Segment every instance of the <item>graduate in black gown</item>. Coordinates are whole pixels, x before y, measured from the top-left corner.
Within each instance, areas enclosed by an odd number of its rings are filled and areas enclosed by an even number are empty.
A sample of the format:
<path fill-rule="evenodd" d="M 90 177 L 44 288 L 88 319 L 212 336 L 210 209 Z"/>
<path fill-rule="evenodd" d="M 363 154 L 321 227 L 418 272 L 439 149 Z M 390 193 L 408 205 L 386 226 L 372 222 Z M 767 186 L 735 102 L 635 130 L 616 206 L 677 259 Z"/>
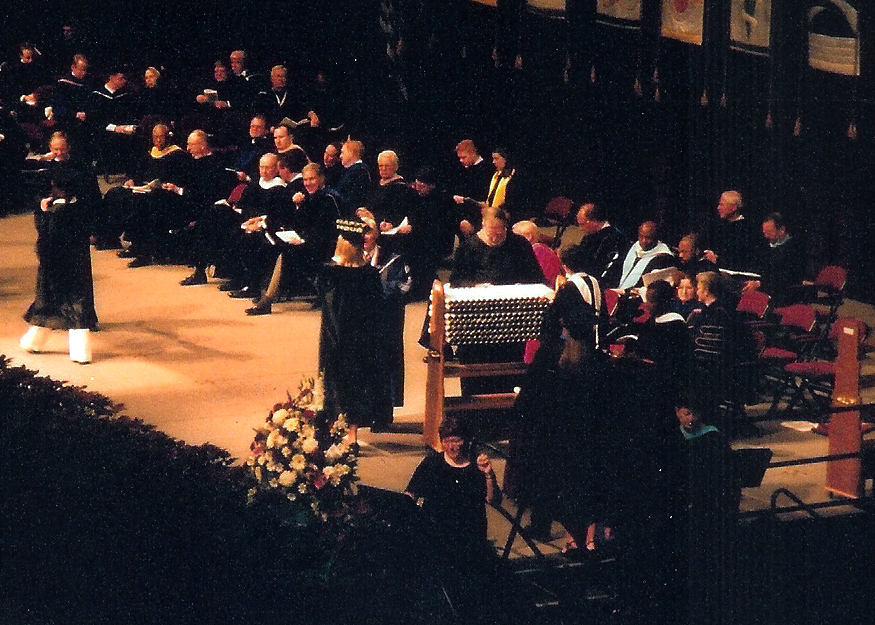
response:
<path fill-rule="evenodd" d="M 39 262 L 35 298 L 23 317 L 31 326 L 20 342 L 21 347 L 30 352 L 41 352 L 52 329 L 69 330 L 70 357 L 75 362 L 85 364 L 91 361 L 90 331 L 96 330 L 98 321 L 94 305 L 93 284 L 88 230 L 90 221 L 88 204 L 83 186 L 89 183 L 70 168 L 58 168 L 52 172 L 51 190 L 48 196 L 42 199 L 35 213 L 35 222 L 38 235 L 36 249 Z"/>
<path fill-rule="evenodd" d="M 365 262 L 363 252 L 363 235 L 369 226 L 360 221 L 348 221 L 338 220 L 339 235 L 333 261 L 325 265 L 319 280 L 319 287 L 322 298 L 322 317 L 319 348 L 319 369 L 324 374 L 325 396 L 325 408 L 331 415 L 345 414 L 350 427 L 350 437 L 357 447 L 357 427 L 384 427 L 391 422 L 392 414 L 389 368 L 383 360 L 385 338 L 382 287 L 378 270 Z"/>

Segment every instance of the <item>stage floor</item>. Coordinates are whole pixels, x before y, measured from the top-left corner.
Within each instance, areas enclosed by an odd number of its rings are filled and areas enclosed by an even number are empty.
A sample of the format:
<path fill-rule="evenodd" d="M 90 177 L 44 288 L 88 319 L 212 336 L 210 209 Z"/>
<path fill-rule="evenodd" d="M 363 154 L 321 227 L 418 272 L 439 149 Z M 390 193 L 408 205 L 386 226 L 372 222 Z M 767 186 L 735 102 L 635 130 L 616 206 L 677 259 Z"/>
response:
<path fill-rule="evenodd" d="M 305 303 L 279 303 L 271 316 L 246 317 L 249 300 L 233 300 L 216 288 L 215 280 L 206 286 L 182 287 L 178 284 L 191 270 L 178 266 L 154 266 L 132 269 L 112 251 L 92 251 L 95 294 L 101 330 L 93 336 L 94 363 L 83 367 L 68 360 L 66 334 L 54 333 L 45 354 L 28 354 L 19 349 L 18 340 L 27 327 L 21 316 L 33 298 L 37 264 L 34 250 L 35 236 L 31 214 L 3 217 L 0 232 L 0 353 L 42 374 L 96 391 L 124 405 L 126 412 L 189 444 L 211 443 L 228 450 L 237 460 L 246 460 L 253 434 L 273 404 L 284 399 L 287 391 L 294 392 L 301 377 L 316 374 L 320 313 Z M 400 492 L 426 450 L 421 438 L 425 383 L 424 351 L 417 343 L 426 307 L 424 302 L 407 306 L 405 337 L 406 374 L 404 407 L 396 410 L 392 433 L 359 432 L 364 445 L 360 461 L 362 483 Z M 769 470 L 761 488 L 745 490 L 742 509 L 768 508 L 772 491 L 784 486 L 806 501 L 824 501 L 825 464 Z M 758 424 L 760 435 L 738 440 L 735 445 L 772 447 L 775 461 L 826 454 L 827 438 L 772 422 Z M 841 314 L 860 317 L 875 328 L 875 310 L 870 306 L 848 301 Z M 495 513 L 490 521 L 490 535 L 503 546 L 508 525 Z M 864 364 L 864 381 L 871 379 L 875 364 L 871 357 Z M 864 389 L 864 401 L 875 401 L 875 388 Z M 555 542 L 544 549 L 553 552 L 563 543 L 557 531 Z M 517 555 L 529 551 L 518 541 Z M 503 465 L 495 462 L 500 479 Z"/>

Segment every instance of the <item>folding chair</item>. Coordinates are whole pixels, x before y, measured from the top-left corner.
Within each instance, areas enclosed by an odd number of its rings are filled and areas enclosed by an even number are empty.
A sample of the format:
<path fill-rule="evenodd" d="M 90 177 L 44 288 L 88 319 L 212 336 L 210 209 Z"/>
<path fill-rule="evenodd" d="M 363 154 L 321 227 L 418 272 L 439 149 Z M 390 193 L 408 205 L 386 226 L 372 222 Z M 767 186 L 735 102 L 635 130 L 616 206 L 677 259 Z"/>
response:
<path fill-rule="evenodd" d="M 744 292 L 736 308 L 736 310 L 751 329 L 756 330 L 763 328 L 768 324 L 765 320 L 766 316 L 769 311 L 771 298 L 768 294 L 758 290 L 749 290 Z"/>
<path fill-rule="evenodd" d="M 800 303 L 818 305 L 826 308 L 825 316 L 827 325 L 831 324 L 836 320 L 838 309 L 842 305 L 844 297 L 844 290 L 847 280 L 847 271 L 842 267 L 834 265 L 829 265 L 822 268 L 813 282 L 808 282 L 792 287 L 797 293 L 797 298 Z"/>
<path fill-rule="evenodd" d="M 558 196 L 551 199 L 547 204 L 544 211 L 544 215 L 541 221 L 548 226 L 557 228 L 555 234 L 550 245 L 554 249 L 558 248 L 565 230 L 570 225 L 571 213 L 573 206 L 573 201 L 566 197 L 562 196 Z"/>
<path fill-rule="evenodd" d="M 775 310 L 781 319 L 770 338 L 767 334 L 767 345 L 759 355 L 758 361 L 762 379 L 767 385 L 771 383 L 774 389 L 771 405 L 767 414 L 773 415 L 789 383 L 784 368 L 786 364 L 807 359 L 807 354 L 813 347 L 818 337 L 815 331 L 817 324 L 817 314 L 813 307 L 801 303 Z"/>
<path fill-rule="evenodd" d="M 782 388 L 782 396 L 792 391 L 792 393 L 783 412 L 789 413 L 798 405 L 806 404 L 821 414 L 829 414 L 832 391 L 835 385 L 836 365 L 835 360 L 810 359 L 784 364 L 784 370 L 788 384 Z M 868 327 L 863 321 L 851 318 L 842 318 L 835 321 L 832 325 L 827 339 L 831 343 L 837 343 L 839 334 L 845 326 L 854 326 L 860 345 L 868 333 Z"/>

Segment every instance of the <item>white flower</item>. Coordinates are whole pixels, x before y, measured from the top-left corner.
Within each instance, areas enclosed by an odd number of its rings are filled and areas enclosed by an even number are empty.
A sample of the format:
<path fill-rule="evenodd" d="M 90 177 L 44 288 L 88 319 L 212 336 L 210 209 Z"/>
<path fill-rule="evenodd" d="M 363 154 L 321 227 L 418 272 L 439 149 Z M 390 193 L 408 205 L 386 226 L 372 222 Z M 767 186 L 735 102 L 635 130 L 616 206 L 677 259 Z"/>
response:
<path fill-rule="evenodd" d="M 338 464 L 334 466 L 334 472 L 338 477 L 342 477 L 350 473 L 351 471 L 350 467 L 345 464 Z"/>
<path fill-rule="evenodd" d="M 247 460 L 246 464 L 251 467 L 255 465 L 255 458 L 254 456 L 250 456 Z"/>
<path fill-rule="evenodd" d="M 303 471 L 306 467 L 306 458 L 301 454 L 295 454 L 292 458 L 291 462 L 291 466 L 294 470 L 299 471 Z"/>
<path fill-rule="evenodd" d="M 301 436 L 305 438 L 305 439 L 310 438 L 314 438 L 316 434 L 315 429 L 312 424 L 305 424 L 301 429 Z"/>
<path fill-rule="evenodd" d="M 266 454 L 261 454 L 257 459 L 257 464 L 262 465 L 266 464 L 267 460 Z"/>
<path fill-rule="evenodd" d="M 261 481 L 262 477 L 262 471 L 261 467 L 257 466 L 256 466 L 254 470 L 254 472 L 255 476 L 258 481 Z"/>
<path fill-rule="evenodd" d="M 334 474 L 335 467 L 331 466 L 327 466 L 323 468 L 322 472 L 325 478 L 327 479 L 331 479 Z"/>
<path fill-rule="evenodd" d="M 321 374 L 316 377 L 312 393 L 312 408 L 317 412 L 323 410 L 324 400 L 324 387 L 322 375 Z"/>
<path fill-rule="evenodd" d="M 281 426 L 289 416 L 289 412 L 285 409 L 279 409 L 273 413 L 271 419 L 274 425 Z"/>
<path fill-rule="evenodd" d="M 292 485 L 296 481 L 297 477 L 297 473 L 293 471 L 283 471 L 280 475 L 278 480 L 280 484 L 287 487 Z"/>
<path fill-rule="evenodd" d="M 333 445 L 327 449 L 325 455 L 326 461 L 333 463 L 340 459 L 346 452 L 346 449 L 344 449 L 344 445 L 338 443 Z"/>
<path fill-rule="evenodd" d="M 278 482 L 276 479 L 272 479 L 269 481 L 269 485 L 273 488 L 275 488 L 278 486 Z"/>
<path fill-rule="evenodd" d="M 291 456 L 293 452 L 291 448 L 287 446 L 283 446 L 282 452 L 283 456 L 287 457 Z"/>
<path fill-rule="evenodd" d="M 303 482 L 299 484 L 298 491 L 302 494 L 306 494 L 308 489 L 307 484 Z"/>
<path fill-rule="evenodd" d="M 300 421 L 296 416 L 292 416 L 287 418 L 284 424 L 285 429 L 290 432 L 297 432 L 300 428 Z"/>
<path fill-rule="evenodd" d="M 277 440 L 280 435 L 278 431 L 274 430 L 268 436 L 265 444 L 268 449 L 273 448 L 277 446 Z"/>
<path fill-rule="evenodd" d="M 315 438 L 309 437 L 303 440 L 301 444 L 302 450 L 306 453 L 311 453 L 317 450 L 319 446 L 318 442 Z"/>

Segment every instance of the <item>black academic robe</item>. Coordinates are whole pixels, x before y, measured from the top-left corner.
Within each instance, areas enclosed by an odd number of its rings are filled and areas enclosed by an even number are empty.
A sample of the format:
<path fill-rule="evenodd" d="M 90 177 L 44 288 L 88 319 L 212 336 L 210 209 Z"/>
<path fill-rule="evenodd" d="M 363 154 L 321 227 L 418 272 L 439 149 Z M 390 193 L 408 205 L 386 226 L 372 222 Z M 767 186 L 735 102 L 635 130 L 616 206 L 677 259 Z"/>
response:
<path fill-rule="evenodd" d="M 780 245 L 772 246 L 766 242 L 761 248 L 758 268 L 761 275 L 761 290 L 772 296 L 772 303 L 779 306 L 788 303 L 789 287 L 801 283 L 804 277 L 806 261 L 804 250 L 799 239 L 795 237 L 791 237 Z"/>
<path fill-rule="evenodd" d="M 373 266 L 349 267 L 328 264 L 324 266 L 319 282 L 323 302 L 319 352 L 319 369 L 324 374 L 325 408 L 332 415 L 345 414 L 348 422 L 360 426 L 383 425 L 390 423 L 392 416 L 389 370 L 383 363 L 384 321 L 381 282 L 377 271 Z"/>
<path fill-rule="evenodd" d="M 450 281 L 453 286 L 468 286 L 484 283 L 495 285 L 521 283 L 545 283 L 545 278 L 530 244 L 523 237 L 509 232 L 504 243 L 499 246 L 488 246 L 480 237 L 475 235 L 468 238 L 456 249 Z"/>
<path fill-rule="evenodd" d="M 89 208 L 86 201 L 78 198 L 70 199 L 53 213 L 36 208 L 35 221 L 38 236 L 36 250 L 39 261 L 35 299 L 23 317 L 29 324 L 54 329 L 85 329 L 96 330 L 98 321 L 94 305 L 93 284 L 89 240 Z"/>
<path fill-rule="evenodd" d="M 568 252 L 569 258 L 569 266 L 576 271 L 581 271 L 595 277 L 604 285 L 618 283 L 624 257 L 631 246 L 629 239 L 618 229 L 611 224 L 600 230 L 584 237 L 579 244 L 571 247 Z"/>
<path fill-rule="evenodd" d="M 334 189 L 341 201 L 342 217 L 353 217 L 357 209 L 365 205 L 366 197 L 371 185 L 371 177 L 367 167 L 363 162 L 358 162 L 346 168 Z"/>

